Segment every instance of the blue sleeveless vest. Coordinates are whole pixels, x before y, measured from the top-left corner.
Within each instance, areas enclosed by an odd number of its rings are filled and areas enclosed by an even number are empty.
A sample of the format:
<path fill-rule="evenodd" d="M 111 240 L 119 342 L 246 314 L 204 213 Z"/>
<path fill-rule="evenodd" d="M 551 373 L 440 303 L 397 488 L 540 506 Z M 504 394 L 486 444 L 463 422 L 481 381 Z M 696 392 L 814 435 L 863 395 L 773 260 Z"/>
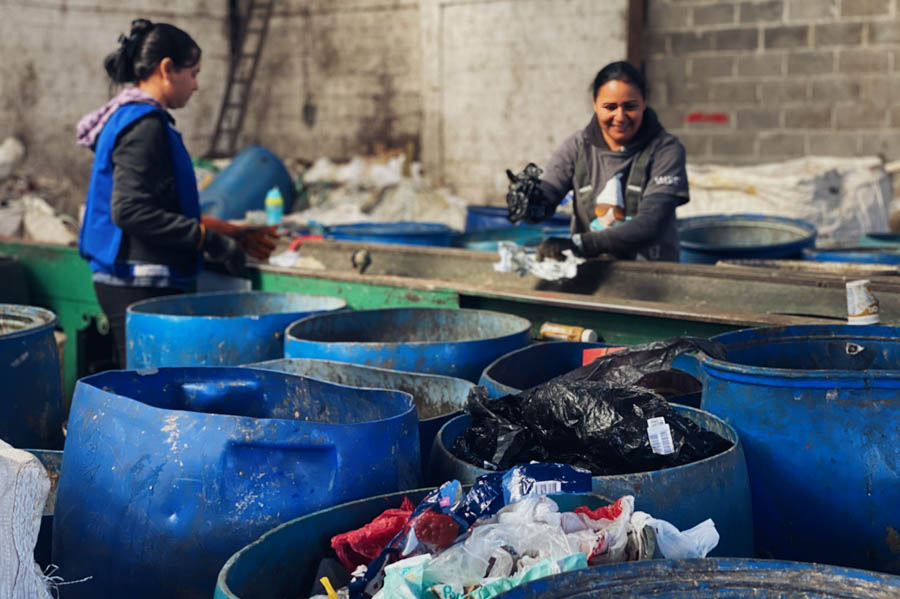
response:
<path fill-rule="evenodd" d="M 162 112 L 167 128 L 170 151 L 172 157 L 176 192 L 178 197 L 182 215 L 199 221 L 200 213 L 197 185 L 192 162 L 179 132 L 172 127 L 164 110 L 147 103 L 132 103 L 118 108 L 105 125 L 97 139 L 91 178 L 86 200 L 86 208 L 79 238 L 80 255 L 89 261 L 92 272 L 101 272 L 125 279 L 132 279 L 132 265 L 117 260 L 123 231 L 112 221 L 111 204 L 113 181 L 112 153 L 118 136 L 122 130 L 139 118 L 155 110 Z M 181 277 L 190 279 L 196 276 L 202 265 L 202 253 L 198 253 L 197 264 L 193 271 L 174 273 Z"/>

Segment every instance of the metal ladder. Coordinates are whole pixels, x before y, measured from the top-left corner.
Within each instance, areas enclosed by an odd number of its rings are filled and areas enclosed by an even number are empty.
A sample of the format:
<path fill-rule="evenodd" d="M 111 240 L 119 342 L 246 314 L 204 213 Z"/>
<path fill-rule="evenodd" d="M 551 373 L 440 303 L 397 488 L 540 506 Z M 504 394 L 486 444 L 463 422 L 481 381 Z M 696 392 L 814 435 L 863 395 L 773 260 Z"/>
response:
<path fill-rule="evenodd" d="M 252 85 L 268 31 L 269 24 L 274 8 L 275 0 L 250 0 L 247 11 L 246 23 L 240 36 L 237 51 L 232 57 L 226 89 L 207 157 L 214 158 L 229 157 L 235 153 L 238 139 L 243 124 Z"/>

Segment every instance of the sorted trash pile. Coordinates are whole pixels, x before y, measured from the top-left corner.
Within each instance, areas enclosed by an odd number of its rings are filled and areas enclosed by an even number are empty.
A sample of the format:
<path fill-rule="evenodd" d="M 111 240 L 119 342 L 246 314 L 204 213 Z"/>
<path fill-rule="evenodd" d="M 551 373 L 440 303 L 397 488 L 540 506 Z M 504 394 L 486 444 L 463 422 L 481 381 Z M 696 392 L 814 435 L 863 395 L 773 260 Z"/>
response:
<path fill-rule="evenodd" d="M 719 454 L 732 447 L 732 443 L 713 432 L 703 429 L 690 419 L 676 412 L 662 396 L 640 385 L 644 378 L 656 372 L 667 370 L 676 356 L 686 351 L 702 350 L 711 356 L 721 355 L 722 349 L 707 340 L 686 338 L 669 340 L 631 347 L 602 357 L 587 365 L 520 393 L 491 400 L 485 387 L 475 387 L 470 392 L 465 410 L 473 416 L 470 427 L 454 441 L 452 452 L 459 458 L 478 467 L 494 470 L 533 460 L 567 463 L 587 469 L 595 475 L 610 475 L 652 471 L 694 462 Z"/>
<path fill-rule="evenodd" d="M 302 183 L 306 191 L 307 207 L 284 217 L 286 223 L 303 225 L 313 223 L 327 225 L 375 222 L 416 221 L 442 223 L 456 230 L 463 229 L 466 216 L 466 202 L 445 188 L 431 186 L 423 176 L 419 163 L 410 163 L 404 155 L 382 158 L 374 157 L 356 157 L 345 164 L 337 164 L 326 158 L 320 158 L 302 174 Z"/>
<path fill-rule="evenodd" d="M 331 543 L 343 567 L 354 574 L 348 586 L 338 591 L 338 597 L 390 599 L 488 599 L 525 582 L 550 575 L 594 565 L 660 557 L 671 558 L 703 557 L 718 544 L 719 536 L 711 519 L 681 533 L 672 524 L 635 509 L 635 497 L 625 495 L 611 504 L 591 508 L 585 503 L 598 503 L 598 496 L 573 494 L 588 492 L 591 486 L 590 472 L 564 465 L 532 463 L 501 473 L 482 475 L 465 495 L 458 481 L 449 481 L 428 495 L 415 508 L 407 498 L 399 508 L 387 510 L 366 526 L 334 537 Z M 560 504 L 575 503 L 573 511 L 562 511 Z M 566 493 L 552 497 L 543 493 Z"/>

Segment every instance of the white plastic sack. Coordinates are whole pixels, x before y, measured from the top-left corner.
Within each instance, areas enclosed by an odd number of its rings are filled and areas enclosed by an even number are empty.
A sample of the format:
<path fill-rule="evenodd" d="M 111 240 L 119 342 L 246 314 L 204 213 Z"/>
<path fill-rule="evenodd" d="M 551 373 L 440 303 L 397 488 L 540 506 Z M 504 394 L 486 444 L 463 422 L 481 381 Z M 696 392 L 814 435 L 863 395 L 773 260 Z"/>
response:
<path fill-rule="evenodd" d="M 25 239 L 38 242 L 65 245 L 75 245 L 76 237 L 64 223 L 63 219 L 58 216 L 53 208 L 44 200 L 37 196 L 29 195 L 22 198 L 24 205 L 24 223 Z"/>
<path fill-rule="evenodd" d="M 868 232 L 888 230 L 888 212 L 892 197 L 891 178 L 884 169 L 883 161 L 877 157 L 856 158 L 807 157 L 788 161 L 750 166 L 687 165 L 691 201 L 677 210 L 678 218 L 717 214 L 752 213 L 801 219 L 812 223 L 817 229 L 817 245 L 840 244 L 856 244 L 861 236 Z"/>
<path fill-rule="evenodd" d="M 20 450 L 0 441 L 0 599 L 50 599 L 51 595 L 39 567 L 34 561 L 33 553 L 36 544 L 45 503 L 50 489 L 49 477 L 45 468 L 33 454 Z"/>
<path fill-rule="evenodd" d="M 21 141 L 14 137 L 7 137 L 0 146 L 0 180 L 4 179 L 10 175 L 12 171 L 22 160 L 25 154 L 25 146 Z"/>

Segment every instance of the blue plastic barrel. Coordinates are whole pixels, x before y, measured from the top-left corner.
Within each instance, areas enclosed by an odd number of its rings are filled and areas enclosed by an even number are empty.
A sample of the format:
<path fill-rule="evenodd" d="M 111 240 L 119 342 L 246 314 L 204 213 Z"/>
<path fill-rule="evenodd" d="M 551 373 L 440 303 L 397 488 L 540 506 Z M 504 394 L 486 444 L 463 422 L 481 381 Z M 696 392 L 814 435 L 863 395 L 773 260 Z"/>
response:
<path fill-rule="evenodd" d="M 394 244 L 434 246 L 450 246 L 456 234 L 454 230 L 445 224 L 438 223 L 397 221 L 399 222 L 369 223 L 363 223 L 328 226 L 324 230 L 324 238 L 342 241 L 367 242 Z"/>
<path fill-rule="evenodd" d="M 400 507 L 405 496 L 415 503 L 420 502 L 432 489 L 420 489 L 413 491 L 378 496 L 333 507 L 287 522 L 268 532 L 230 557 L 219 573 L 214 599 L 281 599 L 287 597 L 307 597 L 314 582 L 317 567 L 321 559 L 333 554 L 329 542 L 333 536 L 362 527 L 386 510 Z M 592 494 L 558 494 L 552 496 L 562 511 L 572 511 L 581 505 L 593 509 L 612 503 L 616 499 Z"/>
<path fill-rule="evenodd" d="M 892 251 L 888 248 L 879 249 L 874 247 L 841 247 L 839 248 L 808 248 L 803 250 L 803 259 L 828 262 L 841 262 L 896 265 L 900 264 L 900 252 Z"/>
<path fill-rule="evenodd" d="M 475 205 L 467 205 L 465 228 L 466 232 L 515 226 L 507 219 L 508 209 L 504 206 Z M 572 216 L 568 214 L 557 214 L 539 224 L 550 227 L 564 227 L 568 229 Z M 517 226 L 527 226 L 521 223 Z"/>
<path fill-rule="evenodd" d="M 26 449 L 31 453 L 35 455 L 46 469 L 50 480 L 50 488 L 41 519 L 41 523 L 34 551 L 35 560 L 44 570 L 53 562 L 51 557 L 53 516 L 55 508 L 58 482 L 62 461 L 62 450 L 57 450 Z"/>
<path fill-rule="evenodd" d="M 131 371 L 110 371 L 81 379 L 76 386 L 59 484 L 53 534 L 53 557 L 62 578 L 73 581 L 92 575 L 92 580 L 65 588 L 67 599 L 85 597 L 210 597 L 218 571 L 230 555 L 277 524 L 337 503 L 417 486 L 421 476 L 417 419 L 411 396 L 402 392 L 348 387 L 279 372 L 244 368 L 205 367 Z"/>
<path fill-rule="evenodd" d="M 727 347 L 727 358 L 719 361 L 702 355 L 699 363 L 704 377 L 703 407 L 732 424 L 744 443 L 752 489 L 758 555 L 900 573 L 900 400 L 900 327 L 839 325 L 809 325 L 728 332 L 713 338 Z"/>
<path fill-rule="evenodd" d="M 485 368 L 478 383 L 487 388 L 491 397 L 499 397 L 520 392 L 577 369 L 583 365 L 583 350 L 604 347 L 615 347 L 609 344 L 586 342 L 553 341 L 538 343 L 516 350 L 499 358 Z M 655 390 L 672 402 L 700 408 L 701 384 L 692 376 L 676 369 L 684 363 L 679 355 L 673 363 L 673 369 L 649 374 L 637 384 Z"/>
<path fill-rule="evenodd" d="M 759 259 L 800 258 L 803 249 L 814 245 L 817 230 L 812 224 L 801 220 L 755 214 L 735 214 L 731 215 L 714 215 L 679 219 L 677 224 L 679 233 L 682 262 L 713 264 L 719 260 L 740 259 Z"/>
<path fill-rule="evenodd" d="M 283 209 L 285 214 L 290 212 L 295 195 L 295 188 L 290 174 L 278 157 L 266 148 L 256 145 L 250 145 L 236 154 L 231 163 L 203 189 L 199 193 L 201 210 L 203 214 L 223 219 L 243 219 L 248 210 L 263 210 L 266 193 L 273 187 L 277 186 L 280 190 L 284 205 Z"/>
<path fill-rule="evenodd" d="M 672 405 L 675 410 L 688 417 L 700 426 L 716 433 L 735 444 L 723 453 L 693 463 L 651 472 L 593 477 L 593 492 L 608 497 L 617 497 L 628 494 L 637 497 L 635 508 L 672 523 L 680 529 L 689 528 L 708 518 L 712 518 L 721 536 L 720 544 L 711 554 L 720 556 L 747 557 L 753 556 L 753 517 L 748 476 L 743 447 L 733 428 L 717 417 L 704 411 L 680 405 Z M 470 415 L 464 414 L 449 421 L 439 432 L 432 451 L 428 468 L 428 482 L 456 479 L 467 484 L 488 471 L 460 460 L 449 451 L 457 437 L 469 427 Z"/>
<path fill-rule="evenodd" d="M 900 249 L 900 234 L 891 232 L 871 232 L 862 236 L 859 240 L 859 245 L 866 247 L 880 247 L 894 249 Z"/>
<path fill-rule="evenodd" d="M 649 560 L 612 564 L 564 573 L 532 581 L 497 596 L 498 599 L 594 599 L 598 597 L 624 599 L 658 598 L 663 599 L 866 599 L 888 599 L 900 596 L 900 577 L 884 575 L 866 571 L 795 562 L 768 560 L 711 558 L 680 560 Z"/>
<path fill-rule="evenodd" d="M 285 345 L 285 357 L 323 359 L 422 373 L 439 374 L 477 381 L 484 367 L 499 356 L 526 345 L 529 341 L 530 322 L 522 317 L 484 310 L 428 308 L 388 308 L 311 316 L 293 324 L 288 330 Z"/>
<path fill-rule="evenodd" d="M 261 362 L 247 366 L 282 371 L 354 387 L 389 389 L 410 393 L 417 408 L 422 463 L 426 465 L 436 433 L 449 419 L 459 414 L 464 407 L 469 391 L 474 385 L 470 382 L 462 379 L 432 374 L 414 373 L 326 360 L 294 358 Z"/>
<path fill-rule="evenodd" d="M 0 396 L 0 439 L 17 448 L 60 449 L 63 443 L 62 424 L 65 418 L 62 396 L 58 347 L 53 333 L 58 321 L 54 312 L 35 307 L 13 304 L 0 304 Z"/>
<path fill-rule="evenodd" d="M 344 300 L 335 297 L 250 291 L 242 292 L 227 291 L 166 296 L 137 302 L 128 307 L 126 321 L 126 352 L 128 368 L 175 366 L 217 366 L 238 365 L 283 357 L 284 331 L 290 323 L 310 315 L 343 309 L 347 306 Z"/>

